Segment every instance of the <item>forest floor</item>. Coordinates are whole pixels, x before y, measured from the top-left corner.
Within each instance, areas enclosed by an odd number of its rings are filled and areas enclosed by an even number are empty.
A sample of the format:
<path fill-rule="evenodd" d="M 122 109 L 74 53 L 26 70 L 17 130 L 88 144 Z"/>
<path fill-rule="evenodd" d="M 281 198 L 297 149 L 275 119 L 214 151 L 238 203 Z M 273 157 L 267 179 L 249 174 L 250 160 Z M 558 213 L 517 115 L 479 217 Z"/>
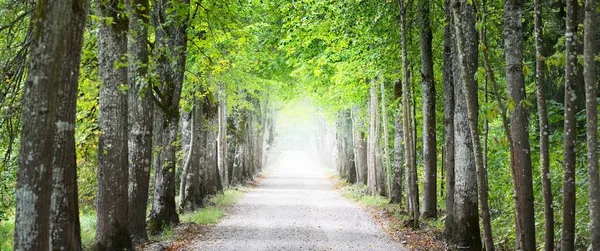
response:
<path fill-rule="evenodd" d="M 336 190 L 335 183 L 309 154 L 299 151 L 284 151 L 277 159 L 258 186 L 248 191 L 238 203 L 232 205 L 225 217 L 217 224 L 195 233 L 196 238 L 168 248 L 170 250 L 408 250 L 399 243 L 391 238 L 377 222 L 375 218 L 356 203 L 349 200 Z"/>

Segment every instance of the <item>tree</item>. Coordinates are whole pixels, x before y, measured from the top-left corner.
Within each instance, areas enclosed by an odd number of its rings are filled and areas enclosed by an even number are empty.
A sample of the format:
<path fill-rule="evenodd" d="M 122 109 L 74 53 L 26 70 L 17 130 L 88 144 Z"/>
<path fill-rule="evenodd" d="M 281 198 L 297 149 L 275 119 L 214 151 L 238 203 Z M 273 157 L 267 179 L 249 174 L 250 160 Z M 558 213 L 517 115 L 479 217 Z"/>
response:
<path fill-rule="evenodd" d="M 444 97 L 444 144 L 445 148 L 444 157 L 445 155 L 444 163 L 446 171 L 446 199 L 445 197 L 446 208 L 445 233 L 446 237 L 451 237 L 453 233 L 454 219 L 454 204 L 455 170 L 454 134 L 455 130 L 454 125 L 454 108 L 455 104 L 454 95 L 454 81 L 453 62 L 455 61 L 456 47 L 453 34 L 453 21 L 451 5 L 451 0 L 445 0 L 444 3 L 445 16 L 447 24 L 444 31 L 443 75 Z"/>
<path fill-rule="evenodd" d="M 203 116 L 203 110 L 202 103 L 198 100 L 196 100 L 192 112 L 191 136 L 187 158 L 185 162 L 181 177 L 180 196 L 180 210 L 188 212 L 193 211 L 203 206 L 203 195 L 201 189 L 201 179 L 200 175 L 201 155 L 203 152 L 204 145 L 202 145 L 202 128 L 205 123 Z"/>
<path fill-rule="evenodd" d="M 416 162 L 415 160 L 416 156 L 414 144 L 413 128 L 411 124 L 410 97 L 409 71 L 408 66 L 407 50 L 406 11 L 406 6 L 404 0 L 398 0 L 400 12 L 401 37 L 402 57 L 402 85 L 403 125 L 406 167 L 407 171 L 407 193 L 409 213 L 413 218 L 413 227 L 418 229 L 419 221 L 419 210 L 417 177 Z"/>
<path fill-rule="evenodd" d="M 542 53 L 543 34 L 542 9 L 542 0 L 535 0 L 535 26 L 534 30 L 535 34 L 536 60 L 536 87 L 540 142 L 540 164 L 542 185 L 544 204 L 544 217 L 545 227 L 544 250 L 551 251 L 554 249 L 554 211 L 552 206 L 553 202 L 549 166 L 549 136 L 548 115 L 546 105 L 546 89 L 545 76 L 546 68 L 544 55 Z"/>
<path fill-rule="evenodd" d="M 353 141 L 354 148 L 355 166 L 356 168 L 357 182 L 367 185 L 367 141 L 365 140 L 366 136 L 361 125 L 361 120 L 358 116 L 359 109 L 357 107 L 353 107 L 351 116 L 352 118 L 352 126 L 354 142 Z"/>
<path fill-rule="evenodd" d="M 149 6 L 148 0 L 128 1 L 129 26 L 128 47 L 128 68 L 128 80 L 129 86 L 128 97 L 128 142 L 129 146 L 128 153 L 129 169 L 128 198 L 128 230 L 134 243 L 141 243 L 147 241 L 146 220 L 146 212 L 148 201 L 148 196 L 150 173 L 150 168 L 152 157 L 152 135 L 153 117 L 152 88 L 148 73 L 149 55 L 148 46 Z"/>
<path fill-rule="evenodd" d="M 79 216 L 76 155 L 75 144 L 76 105 L 78 93 L 79 70 L 84 33 L 89 1 L 85 0 L 73 0 L 71 6 L 71 19 L 66 31 L 66 51 L 63 68 L 59 71 L 58 94 L 58 104 L 57 109 L 52 172 L 53 179 L 50 232 L 51 230 L 50 250 L 82 250 Z"/>
<path fill-rule="evenodd" d="M 102 18 L 99 27 L 98 41 L 99 45 L 98 59 L 99 63 L 99 78 L 101 82 L 99 104 L 99 115 L 98 122 L 101 133 L 98 146 L 98 180 L 97 209 L 96 248 L 102 250 L 131 249 L 132 245 L 128 232 L 128 148 L 127 135 L 128 117 L 126 89 L 127 85 L 127 67 L 123 66 L 127 50 L 127 41 L 128 21 L 124 13 L 123 1 L 118 0 L 99 2 L 99 11 Z"/>
<path fill-rule="evenodd" d="M 227 95 L 225 85 L 221 80 L 218 84 L 218 120 L 219 124 L 218 137 L 218 163 L 220 179 L 226 188 L 229 184 L 228 161 L 228 154 L 227 125 Z"/>
<path fill-rule="evenodd" d="M 152 208 L 148 225 L 149 231 L 155 233 L 160 231 L 167 225 L 175 224 L 179 222 L 175 201 L 176 191 L 175 192 L 176 145 L 179 122 L 179 109 L 185 70 L 187 43 L 187 30 L 189 15 L 189 0 L 166 1 L 160 0 L 155 3 L 153 16 L 155 28 L 156 71 L 161 85 L 153 88 L 157 97 L 155 102 L 158 107 L 154 112 L 154 145 L 160 149 L 154 158 L 153 165 L 155 172 L 155 177 Z"/>
<path fill-rule="evenodd" d="M 475 28 L 475 6 L 466 1 L 454 0 L 452 9 L 453 15 L 456 52 L 456 59 L 454 71 L 458 73 L 455 79 L 455 185 L 454 209 L 455 229 L 454 241 L 459 245 L 469 247 L 473 250 L 481 250 L 480 242 L 477 197 L 481 203 L 484 228 L 484 238 L 487 250 L 494 250 L 492 239 L 489 218 L 489 210 L 487 206 L 487 184 L 482 184 L 481 175 L 485 174 L 482 169 L 483 163 L 477 123 L 478 115 L 478 107 L 476 83 L 474 77 L 477 66 L 477 43 L 478 37 Z"/>
<path fill-rule="evenodd" d="M 27 115 L 22 117 L 21 139 L 19 153 L 16 193 L 16 208 L 14 250 L 48 250 L 50 242 L 50 223 L 53 165 L 55 130 L 65 129 L 64 124 L 56 125 L 58 87 L 62 76 L 59 66 L 63 66 L 67 59 L 63 55 L 69 51 L 65 40 L 61 39 L 70 25 L 73 10 L 71 1 L 37 1 L 31 21 L 32 32 L 29 60 L 29 69 L 25 83 L 22 104 L 22 112 Z"/>
<path fill-rule="evenodd" d="M 591 221 L 590 226 L 592 245 L 592 250 L 600 250 L 600 179 L 598 171 L 598 124 L 597 93 L 596 87 L 597 83 L 597 65 L 594 59 L 597 51 L 597 40 L 595 40 L 595 31 L 597 31 L 597 21 L 596 0 L 585 0 L 585 7 L 584 34 L 584 73 L 586 100 L 586 119 L 587 151 L 589 184 L 589 208 Z"/>
<path fill-rule="evenodd" d="M 423 199 L 423 210 L 422 212 L 423 218 L 433 218 L 437 217 L 437 166 L 435 104 L 435 84 L 433 78 L 433 63 L 432 40 L 431 22 L 429 17 L 430 13 L 430 4 L 429 0 L 420 0 L 419 10 L 420 16 L 420 37 L 421 59 L 422 91 L 423 89 L 423 150 L 424 168 Z"/>
<path fill-rule="evenodd" d="M 517 203 L 519 233 L 520 247 L 524 250 L 536 250 L 535 239 L 535 228 L 533 199 L 532 168 L 531 163 L 529 139 L 529 127 L 527 109 L 524 102 L 526 97 L 522 60 L 523 62 L 522 19 L 522 1 L 518 0 L 508 0 L 504 2 L 504 24 L 506 75 L 509 101 L 513 107 L 510 111 L 510 136 L 513 142 L 512 153 Z"/>
<path fill-rule="evenodd" d="M 403 199 L 403 193 L 404 169 L 405 165 L 404 156 L 403 138 L 404 136 L 402 124 L 403 120 L 401 114 L 402 108 L 402 104 L 401 100 L 402 96 L 402 86 L 401 81 L 396 81 L 394 88 L 394 102 L 398 104 L 395 114 L 394 119 L 394 126 L 395 130 L 394 139 L 394 160 L 393 164 L 394 170 L 394 177 L 393 181 L 391 194 L 390 199 L 390 203 L 395 203 L 400 204 Z"/>
<path fill-rule="evenodd" d="M 563 224 L 562 231 L 561 250 L 566 251 L 574 250 L 575 232 L 575 173 L 576 157 L 575 153 L 576 129 L 575 112 L 576 114 L 575 102 L 577 98 L 575 91 L 577 84 L 577 51 L 576 47 L 577 27 L 576 9 L 578 3 L 574 0 L 566 0 L 566 23 L 565 46 L 565 56 L 566 60 L 565 67 L 564 116 L 563 156 L 563 211 L 562 218 Z"/>
<path fill-rule="evenodd" d="M 370 191 L 373 196 L 377 195 L 380 191 L 378 189 L 380 185 L 379 183 L 378 171 L 377 169 L 382 167 L 377 165 L 377 149 L 379 146 L 380 133 L 379 126 L 380 120 L 378 119 L 379 115 L 379 108 L 378 95 L 379 89 L 374 78 L 370 82 L 370 93 L 369 116 L 370 118 L 369 129 L 367 153 L 367 165 L 368 169 L 367 178 L 367 185 Z"/>

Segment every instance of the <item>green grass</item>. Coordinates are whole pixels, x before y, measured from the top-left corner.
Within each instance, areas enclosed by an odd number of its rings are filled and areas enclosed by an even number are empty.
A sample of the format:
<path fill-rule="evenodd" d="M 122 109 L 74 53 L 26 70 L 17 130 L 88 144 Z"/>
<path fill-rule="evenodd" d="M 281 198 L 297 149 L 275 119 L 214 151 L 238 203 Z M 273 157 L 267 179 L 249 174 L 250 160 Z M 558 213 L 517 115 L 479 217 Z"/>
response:
<path fill-rule="evenodd" d="M 0 250 L 12 250 L 13 248 L 14 223 L 14 219 L 10 218 L 6 221 L 1 221 L 0 224 Z"/>
<path fill-rule="evenodd" d="M 226 207 L 235 203 L 242 197 L 243 193 L 237 190 L 232 189 L 230 190 L 226 190 L 223 194 L 219 194 L 209 200 L 206 207 L 201 209 L 194 212 L 188 213 L 181 215 L 181 222 L 191 222 L 202 225 L 211 224 L 217 224 L 224 215 Z"/>
<path fill-rule="evenodd" d="M 366 186 L 362 184 L 348 184 L 344 182 L 340 185 L 345 197 L 354 201 L 356 201 L 363 205 L 373 207 L 380 209 L 384 209 L 389 205 L 389 201 L 387 198 L 380 196 L 374 196 L 370 195 Z"/>

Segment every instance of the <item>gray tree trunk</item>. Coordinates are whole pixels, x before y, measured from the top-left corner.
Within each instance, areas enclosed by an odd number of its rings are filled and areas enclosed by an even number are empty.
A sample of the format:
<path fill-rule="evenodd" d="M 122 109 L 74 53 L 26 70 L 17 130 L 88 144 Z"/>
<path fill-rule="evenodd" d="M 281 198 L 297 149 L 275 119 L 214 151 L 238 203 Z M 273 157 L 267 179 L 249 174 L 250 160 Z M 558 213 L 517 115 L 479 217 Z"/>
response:
<path fill-rule="evenodd" d="M 53 149 L 56 130 L 60 131 L 69 125 L 56 126 L 57 102 L 57 92 L 62 74 L 60 70 L 66 59 L 63 55 L 68 48 L 61 38 L 70 25 L 73 10 L 71 1 L 37 1 L 36 8 L 31 20 L 32 32 L 29 60 L 29 69 L 22 98 L 22 120 L 21 141 L 19 153 L 16 193 L 16 210 L 14 244 L 15 250 L 48 250 L 50 241 L 50 217 L 52 186 Z"/>
<path fill-rule="evenodd" d="M 479 230 L 478 207 L 478 193 L 481 201 L 482 192 L 486 193 L 487 185 L 481 190 L 478 175 L 482 170 L 482 162 L 477 123 L 477 95 L 474 77 L 477 66 L 477 32 L 475 28 L 475 8 L 466 1 L 454 0 L 453 5 L 453 15 L 457 62 L 454 72 L 459 73 L 455 79 L 455 115 L 454 119 L 455 135 L 455 166 L 454 227 L 453 241 L 460 246 L 469 247 L 470 250 L 481 250 L 481 242 Z M 490 239 L 486 238 L 486 246 L 487 250 L 493 250 L 493 245 L 488 245 Z M 487 211 L 482 204 L 482 215 Z M 485 231 L 484 235 L 492 234 Z"/>
<path fill-rule="evenodd" d="M 407 186 L 407 194 L 409 214 L 413 217 L 413 227 L 418 229 L 419 223 L 419 214 L 418 189 L 416 167 L 415 143 L 414 139 L 411 115 L 410 102 L 410 89 L 407 48 L 406 13 L 406 7 L 403 0 L 398 0 L 400 11 L 401 24 L 402 70 L 403 74 L 402 81 L 402 100 L 404 143 L 406 152 Z"/>
<path fill-rule="evenodd" d="M 522 102 L 526 98 L 523 68 L 522 16 L 521 13 L 522 5 L 521 0 L 506 0 L 504 6 L 504 19 L 505 23 L 504 32 L 507 88 L 509 99 L 515 102 L 515 106 L 510 112 L 510 122 L 511 120 L 510 133 L 513 144 L 513 155 L 514 171 L 517 202 L 518 219 L 520 228 L 519 234 L 520 246 L 523 250 L 535 250 L 535 224 L 534 217 L 532 171 L 530 152 L 528 113 Z"/>
<path fill-rule="evenodd" d="M 203 118 L 203 107 L 199 101 L 195 101 L 195 104 L 192 113 L 191 134 L 188 155 L 188 157 L 185 163 L 181 178 L 180 195 L 180 207 L 182 211 L 190 212 L 202 207 L 203 205 L 203 194 L 201 190 L 201 179 L 200 175 L 201 155 L 203 151 L 202 138 L 202 127 L 204 126 L 205 122 Z"/>
<path fill-rule="evenodd" d="M 228 163 L 228 158 L 227 126 L 227 98 L 226 91 L 224 83 L 220 82 L 218 85 L 219 87 L 218 94 L 219 106 L 218 112 L 219 116 L 218 145 L 218 165 L 222 183 L 226 188 L 229 184 Z"/>
<path fill-rule="evenodd" d="M 437 217 L 437 161 L 436 140 L 435 91 L 435 85 L 433 77 L 433 62 L 432 39 L 431 22 L 429 17 L 430 13 L 430 4 L 429 0 L 420 0 L 419 12 L 421 21 L 420 26 L 421 65 L 423 104 L 423 151 L 424 167 L 423 198 L 423 207 L 422 212 L 423 218 L 433 218 Z"/>
<path fill-rule="evenodd" d="M 114 67 L 120 62 L 127 52 L 127 39 L 128 21 L 125 17 L 122 3 L 118 1 L 105 2 L 101 1 L 99 7 L 101 17 L 110 18 L 114 20 L 112 24 L 105 22 L 100 23 L 98 40 L 99 46 L 98 58 L 99 62 L 99 76 L 101 83 L 99 105 L 99 116 L 98 120 L 101 133 L 99 140 L 98 157 L 98 184 L 97 207 L 96 249 L 103 250 L 130 249 L 132 245 L 128 232 L 128 179 L 127 111 L 127 96 L 123 88 L 127 83 L 127 67 Z"/>
<path fill-rule="evenodd" d="M 72 1 L 72 13 L 69 27 L 66 32 L 67 46 L 66 59 L 60 71 L 60 80 L 58 84 L 58 103 L 56 117 L 57 126 L 55 133 L 53 165 L 53 182 L 50 229 L 51 233 L 50 250 L 82 250 L 79 220 L 79 213 L 77 187 L 77 170 L 74 133 L 76 117 L 76 106 L 79 76 L 79 66 L 83 41 L 83 36 L 89 4 L 88 0 Z"/>
<path fill-rule="evenodd" d="M 576 119 L 575 121 L 577 95 L 575 91 L 578 85 L 577 67 L 578 61 L 577 56 L 577 28 L 576 11 L 578 3 L 576 0 L 566 0 L 566 15 L 565 56 L 566 60 L 565 67 L 564 115 L 563 158 L 563 210 L 562 219 L 563 225 L 562 229 L 561 248 L 562 251 L 571 251 L 575 249 L 574 245 L 575 237 L 575 190 L 576 148 Z"/>
<path fill-rule="evenodd" d="M 128 137 L 129 151 L 128 156 L 129 160 L 128 211 L 129 233 L 134 243 L 142 243 L 148 240 L 146 228 L 146 212 L 148 201 L 150 170 L 152 155 L 153 105 L 152 100 L 152 87 L 148 77 L 148 69 L 149 57 L 147 41 L 148 37 L 149 13 L 149 0 L 136 0 L 128 3 L 130 37 L 128 43 L 129 64 L 128 77 L 129 84 L 128 103 L 129 133 Z"/>
<path fill-rule="evenodd" d="M 206 195 L 213 195 L 223 190 L 220 180 L 220 177 L 218 169 L 217 154 L 218 150 L 217 148 L 218 132 L 217 134 L 218 126 L 218 109 L 216 104 L 212 104 L 207 100 L 204 105 L 204 115 L 206 119 L 206 123 L 203 129 L 205 134 L 204 139 L 206 146 L 204 156 L 205 162 L 204 166 L 205 172 L 203 180 L 203 184 Z"/>
<path fill-rule="evenodd" d="M 452 15 L 451 0 L 444 0 L 445 14 L 447 22 L 444 32 L 443 76 L 444 88 L 444 140 L 445 150 L 444 155 L 445 157 L 444 162 L 446 173 L 446 196 L 445 200 L 446 206 L 445 234 L 448 239 L 451 239 L 454 232 L 454 210 L 455 166 L 455 138 L 454 134 L 455 130 L 454 125 L 455 103 L 454 94 L 454 85 L 455 81 L 454 76 L 453 65 L 456 60 L 456 47 L 453 33 L 454 25 Z"/>
<path fill-rule="evenodd" d="M 546 70 L 545 59 L 542 53 L 543 36 L 542 7 L 542 0 L 535 0 L 535 10 L 534 10 L 535 28 L 536 66 L 537 106 L 538 111 L 540 146 L 540 163 L 542 186 L 544 202 L 544 217 L 545 221 L 544 244 L 544 250 L 551 251 L 554 249 L 554 218 L 553 201 L 549 167 L 549 138 L 548 117 L 546 105 L 546 93 L 545 74 Z"/>
<path fill-rule="evenodd" d="M 397 81 L 394 87 L 394 99 L 398 104 L 395 114 L 394 119 L 394 125 L 395 130 L 394 139 L 394 160 L 393 165 L 394 171 L 394 175 L 391 193 L 390 198 L 390 203 L 401 204 L 403 200 L 404 165 L 405 166 L 403 138 L 404 136 L 402 124 L 402 103 L 400 100 L 402 96 L 401 91 L 402 93 L 401 81 Z"/>
<path fill-rule="evenodd" d="M 590 227 L 592 246 L 592 250 L 600 250 L 600 179 L 598 171 L 598 133 L 597 128 L 598 121 L 597 96 L 596 84 L 598 84 L 597 75 L 597 65 L 594 59 L 597 52 L 597 43 L 594 32 L 598 29 L 597 24 L 596 0 L 585 0 L 585 7 L 584 34 L 584 72 L 586 100 L 586 119 L 587 151 L 589 184 L 589 195 Z"/>
<path fill-rule="evenodd" d="M 176 11 L 183 6 L 189 5 L 189 0 L 176 0 L 174 1 L 160 1 L 154 5 L 154 17 L 157 54 L 156 56 L 157 64 L 156 69 L 162 86 L 154 88 L 157 96 L 158 109 L 155 108 L 154 121 L 154 146 L 159 149 L 153 160 L 153 165 L 155 170 L 154 179 L 155 177 L 152 208 L 148 225 L 149 230 L 153 233 L 161 231 L 164 226 L 179 223 L 175 200 L 176 147 L 175 143 L 177 139 L 179 120 L 179 106 L 184 76 L 186 56 L 188 14 L 182 15 Z"/>
<path fill-rule="evenodd" d="M 373 197 L 379 193 L 378 188 L 378 184 L 377 169 L 379 168 L 377 165 L 377 150 L 379 143 L 379 134 L 378 103 L 378 87 L 376 84 L 374 79 L 371 80 L 370 95 L 370 103 L 369 107 L 370 111 L 370 117 L 367 156 L 367 167 L 368 171 L 367 176 L 367 186 Z"/>
<path fill-rule="evenodd" d="M 367 143 L 365 139 L 366 137 L 365 133 L 363 132 L 364 128 L 360 128 L 361 121 L 358 117 L 358 108 L 353 108 L 352 113 L 352 121 L 354 144 L 353 142 L 354 147 L 355 165 L 356 168 L 357 182 L 367 185 Z"/>
<path fill-rule="evenodd" d="M 383 152 L 382 150 L 383 157 L 382 161 L 385 166 L 386 187 L 386 194 L 391 198 L 391 175 L 390 164 L 389 143 L 388 120 L 387 116 L 385 90 L 385 81 L 381 80 L 381 106 L 383 138 L 383 145 L 382 143 Z M 382 184 L 383 186 L 383 181 Z"/>

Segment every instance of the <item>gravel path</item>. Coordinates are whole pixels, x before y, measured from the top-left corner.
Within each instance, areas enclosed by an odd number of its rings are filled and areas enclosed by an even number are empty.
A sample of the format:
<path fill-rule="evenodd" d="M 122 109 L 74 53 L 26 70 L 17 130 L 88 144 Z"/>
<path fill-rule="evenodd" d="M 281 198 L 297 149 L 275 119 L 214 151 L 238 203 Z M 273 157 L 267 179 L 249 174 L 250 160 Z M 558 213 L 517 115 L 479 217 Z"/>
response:
<path fill-rule="evenodd" d="M 349 201 L 334 189 L 324 170 L 311 163 L 311 156 L 301 151 L 284 151 L 259 186 L 247 193 L 239 202 L 234 205 L 222 221 L 212 228 L 209 233 L 187 248 L 187 250 L 326 250 L 407 250 L 392 240 L 374 221 L 372 217 L 353 202 Z"/>

